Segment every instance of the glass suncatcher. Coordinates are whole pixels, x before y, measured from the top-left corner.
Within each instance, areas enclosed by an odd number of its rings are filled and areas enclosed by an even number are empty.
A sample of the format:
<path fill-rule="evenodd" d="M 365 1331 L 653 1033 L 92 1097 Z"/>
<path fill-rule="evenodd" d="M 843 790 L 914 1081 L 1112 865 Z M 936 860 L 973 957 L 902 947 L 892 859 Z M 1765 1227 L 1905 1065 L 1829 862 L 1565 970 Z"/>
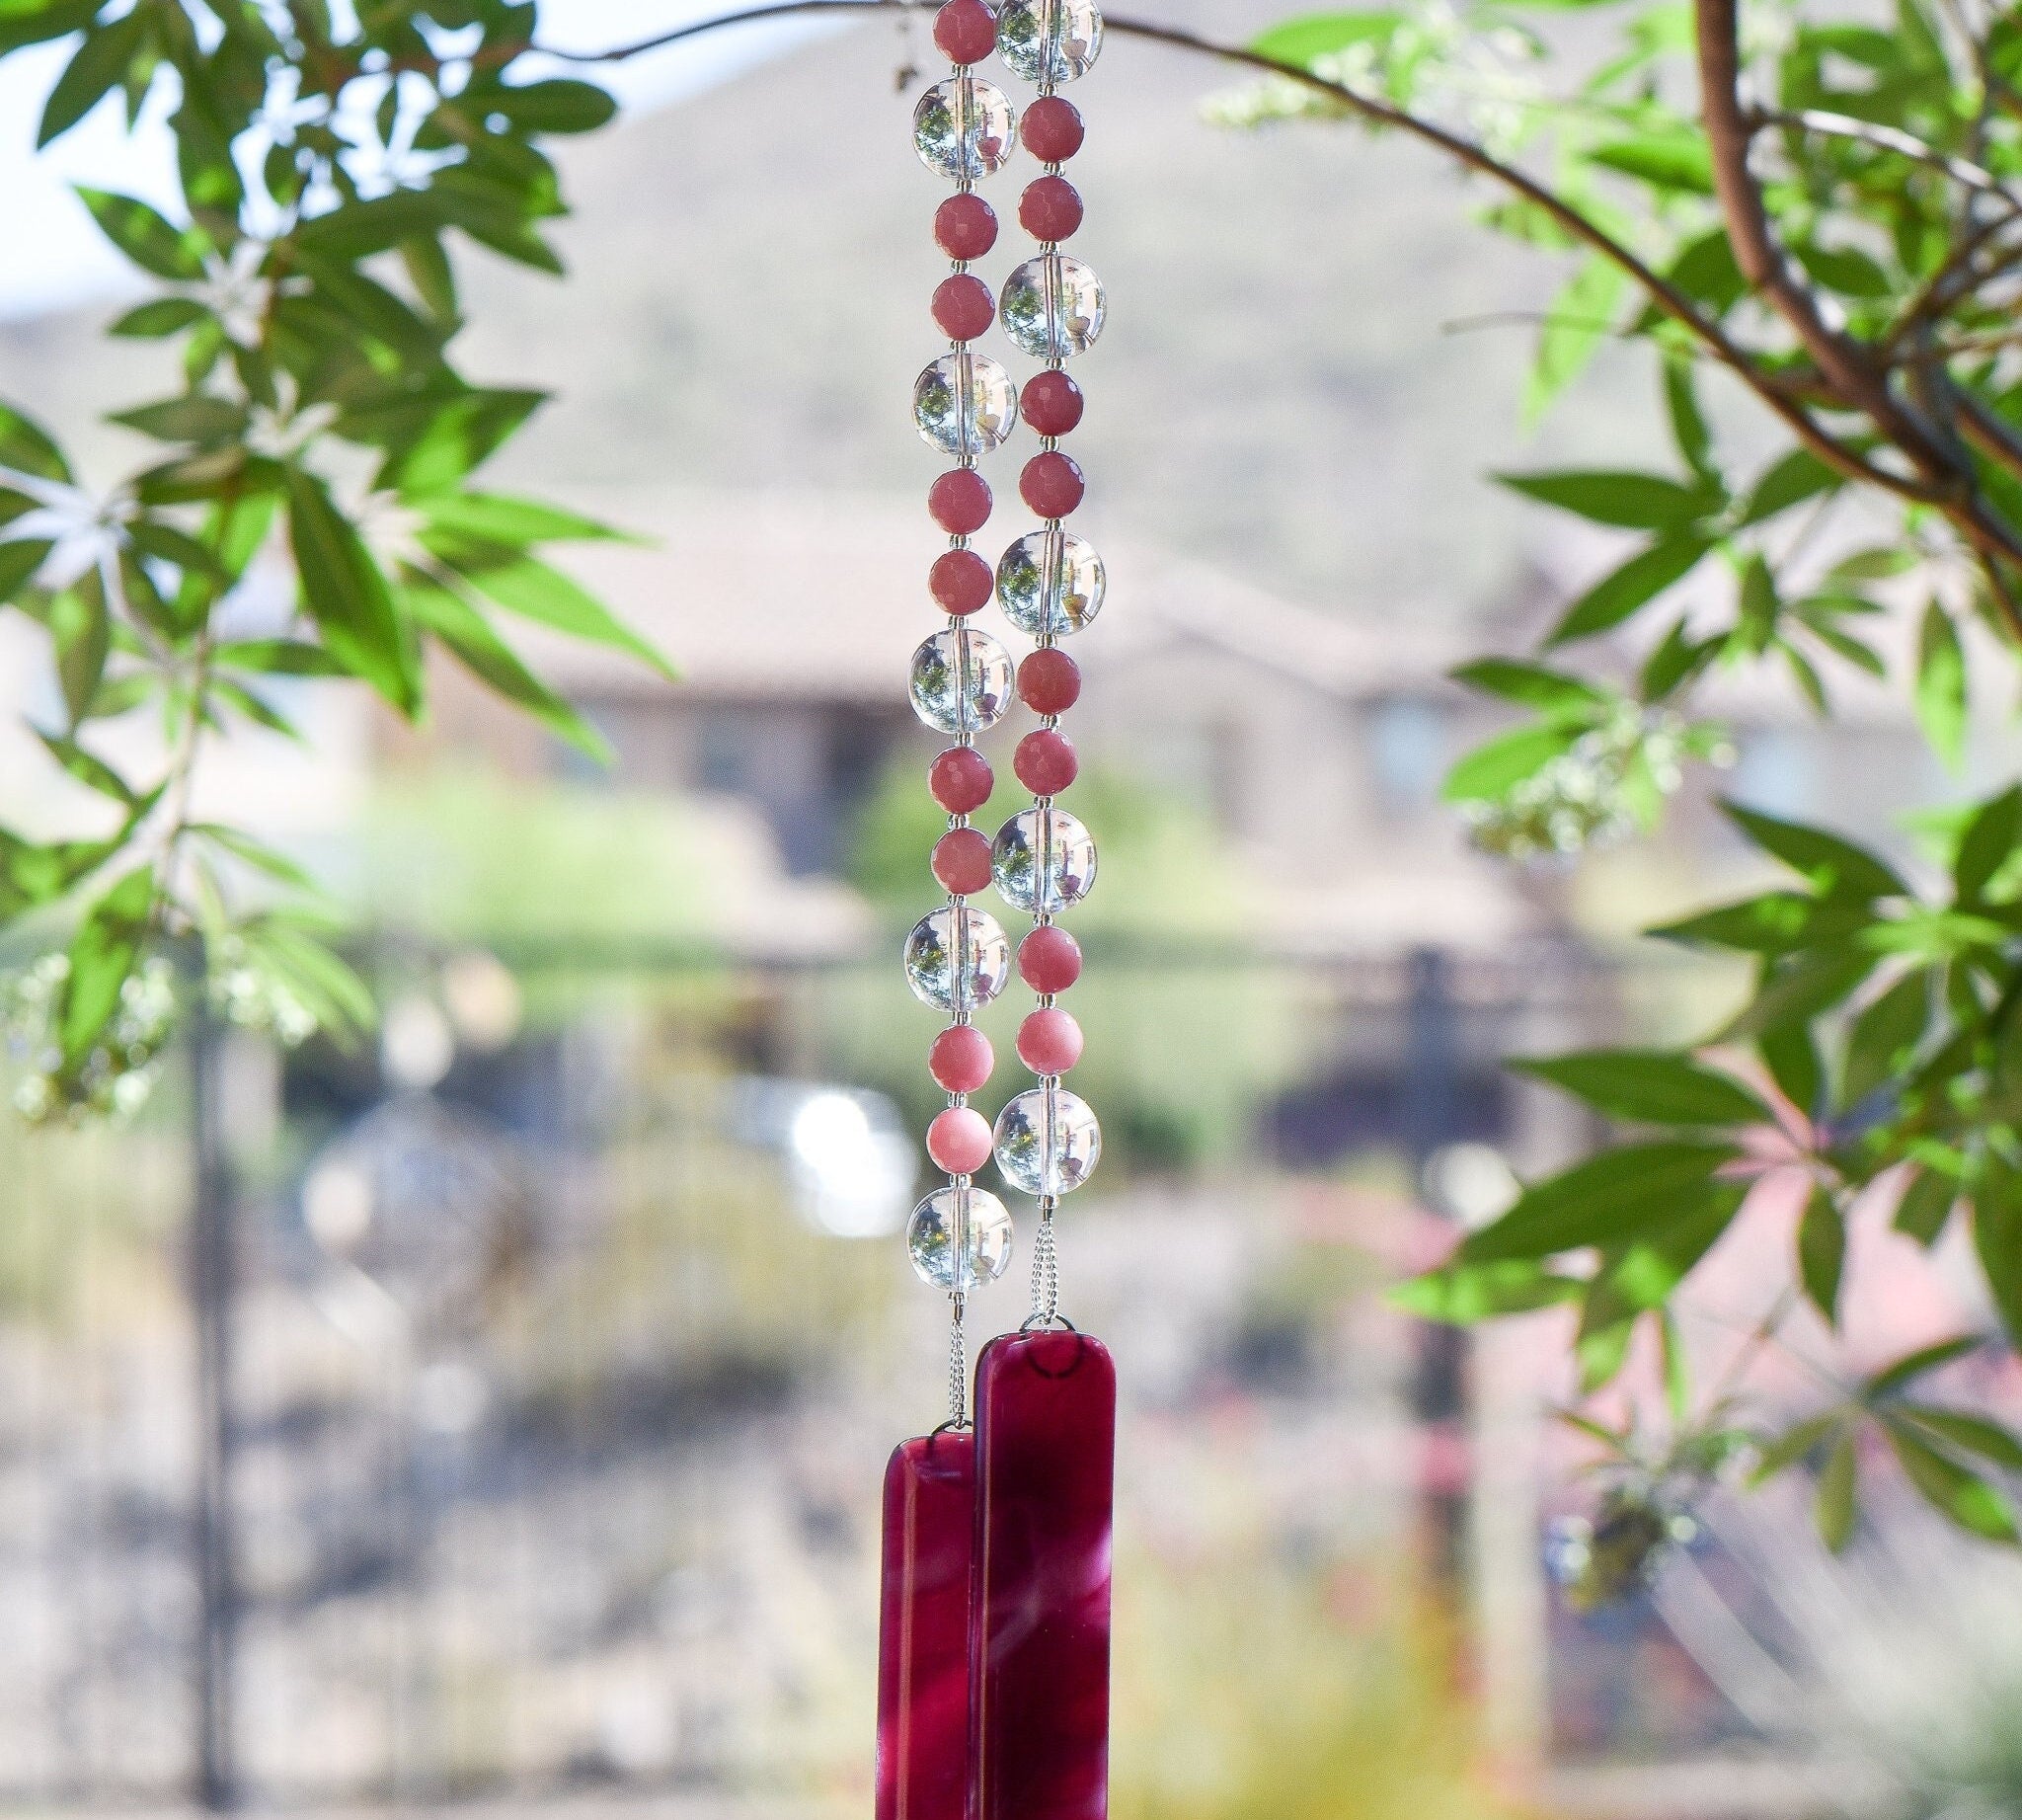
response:
<path fill-rule="evenodd" d="M 929 1049 L 929 1069 L 949 1101 L 927 1128 L 928 1156 L 947 1179 L 912 1210 L 906 1240 L 915 1271 L 950 1301 L 948 1420 L 894 1452 L 884 1487 L 877 1820 L 1101 1820 L 1107 1809 L 1111 1563 L 1116 1380 L 1108 1350 L 1061 1316 L 1054 1224 L 1060 1197 L 1086 1181 L 1102 1154 L 1096 1115 L 1062 1080 L 1082 1056 L 1082 1030 L 1059 1000 L 1080 977 L 1081 949 L 1058 919 L 1093 889 L 1098 855 L 1090 831 L 1058 800 L 1077 776 L 1078 755 L 1059 722 L 1080 694 L 1080 670 L 1060 644 L 1098 618 L 1108 583 L 1101 555 L 1063 525 L 1084 498 L 1082 469 L 1058 444 L 1081 421 L 1083 396 L 1063 364 L 1095 344 L 1106 320 L 1106 292 L 1092 270 L 1060 249 L 1082 224 L 1082 198 L 1060 171 L 1084 139 L 1080 113 L 1055 90 L 1093 66 L 1103 38 L 1099 12 L 1081 0 L 945 0 L 933 31 L 952 71 L 923 94 L 912 119 L 917 155 L 954 188 L 934 212 L 934 235 L 951 268 L 932 295 L 931 317 L 950 345 L 917 375 L 912 406 L 920 436 L 954 463 L 929 487 L 928 509 L 949 544 L 928 570 L 928 593 L 946 619 L 912 654 L 909 696 L 921 720 L 953 741 L 929 765 L 928 789 L 949 818 L 929 864 L 946 898 L 910 930 L 902 962 L 911 991 L 949 1019 Z M 974 1176 L 993 1157 L 1001 1180 L 1036 1203 L 1031 1313 L 1018 1330 L 990 1340 L 977 1363 L 972 1418 L 965 1321 L 969 1296 L 1009 1266 L 1012 1215 Z M 1010 1094 L 992 1125 L 971 1101 L 988 1085 L 996 1059 L 972 1015 L 1009 987 L 1014 952 L 1002 923 L 972 900 L 990 890 L 1031 924 L 1015 949 L 1015 968 L 1036 998 L 1015 1042 L 1033 1083 Z M 1011 542 L 994 565 L 972 546 L 994 504 L 978 463 L 1012 436 L 1022 415 L 1041 446 L 1020 470 L 1019 496 L 1040 523 Z M 1037 247 L 993 291 L 971 268 L 996 245 L 997 216 L 974 187 L 1008 165 L 1020 141 L 1044 169 L 1021 193 L 1017 219 Z M 1013 751 L 1012 772 L 1031 798 L 990 835 L 971 822 L 992 796 L 994 771 L 975 744 L 1011 711 L 1014 697 L 1039 719 Z M 1003 363 L 974 347 L 996 322 L 1018 352 L 1042 364 L 1020 389 Z M 1005 92 L 972 71 L 994 51 L 1011 74 L 1039 89 L 1020 120 Z M 1016 664 L 1002 639 L 972 621 L 994 599 L 1031 648 Z"/>

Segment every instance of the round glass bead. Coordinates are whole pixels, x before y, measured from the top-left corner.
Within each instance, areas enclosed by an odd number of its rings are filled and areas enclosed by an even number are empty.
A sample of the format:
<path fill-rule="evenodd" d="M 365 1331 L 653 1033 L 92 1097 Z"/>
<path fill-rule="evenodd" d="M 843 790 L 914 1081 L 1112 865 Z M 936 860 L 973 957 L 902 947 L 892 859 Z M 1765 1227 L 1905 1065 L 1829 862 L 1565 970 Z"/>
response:
<path fill-rule="evenodd" d="M 968 1012 L 994 999 L 1008 983 L 1010 948 L 1002 928 L 988 912 L 966 906 L 947 906 L 931 912 L 912 927 L 904 946 L 904 969 L 909 987 L 922 1001 L 939 1010 Z"/>
<path fill-rule="evenodd" d="M 1095 882 L 1098 852 L 1086 827 L 1073 815 L 1056 807 L 1027 810 L 1010 818 L 1000 830 L 993 844 L 993 876 L 1000 895 L 1017 910 L 1035 913 L 1055 913 L 1086 897 Z"/>
<path fill-rule="evenodd" d="M 910 696 L 915 711 L 926 724 L 949 735 L 988 730 L 1007 712 L 1012 698 L 1014 673 L 1010 657 L 1003 644 L 986 632 L 964 626 L 938 632 L 924 641 L 913 654 L 910 673 Z"/>
<path fill-rule="evenodd" d="M 1069 81 L 1086 73 L 1099 56 L 1103 33 L 1102 15 L 1091 0 L 1006 0 L 998 13 L 997 51 L 1004 64 L 1024 80 L 1037 83 Z"/>
<path fill-rule="evenodd" d="M 1009 621 L 1032 637 L 1066 635 L 1077 632 L 1093 621 L 1101 609 L 1106 590 L 1106 574 L 1102 558 L 1086 540 L 1058 528 L 1029 533 L 1013 542 L 999 560 L 996 575 L 997 594 Z"/>
<path fill-rule="evenodd" d="M 925 1197 L 914 1209 L 907 1227 L 907 1250 L 915 1271 L 928 1285 L 952 1292 L 968 1293 L 1000 1277 L 1008 1264 L 1012 1246 L 1012 1220 L 998 1197 L 973 1186 L 951 1185 Z"/>
<path fill-rule="evenodd" d="M 917 104 L 913 119 L 914 144 L 924 164 L 951 181 L 972 181 L 992 175 L 1008 161 L 1016 144 L 1016 119 L 1010 101 L 994 84 L 964 74 L 948 78 L 928 89 Z"/>
<path fill-rule="evenodd" d="M 1009 436 L 1018 419 L 1018 391 L 1005 367 L 988 356 L 964 350 L 940 357 L 924 368 L 916 378 L 913 393 L 913 412 L 921 435 L 928 443 L 951 456 L 975 458 L 996 448 Z"/>
<path fill-rule="evenodd" d="M 994 1130 L 996 1162 L 1005 1179 L 1020 1190 L 1038 1197 L 1067 1193 L 1085 1183 L 1099 1160 L 1102 1145 L 1100 1128 L 1092 1111 L 1080 1097 L 1050 1081 L 1014 1096 L 999 1113 Z"/>
<path fill-rule="evenodd" d="M 1104 288 L 1092 269 L 1072 256 L 1050 251 L 1016 266 L 1006 279 L 999 298 L 999 311 L 1006 334 L 1019 349 L 1037 358 L 1063 359 L 1082 354 L 1096 342 L 1103 328 L 1106 305 Z"/>

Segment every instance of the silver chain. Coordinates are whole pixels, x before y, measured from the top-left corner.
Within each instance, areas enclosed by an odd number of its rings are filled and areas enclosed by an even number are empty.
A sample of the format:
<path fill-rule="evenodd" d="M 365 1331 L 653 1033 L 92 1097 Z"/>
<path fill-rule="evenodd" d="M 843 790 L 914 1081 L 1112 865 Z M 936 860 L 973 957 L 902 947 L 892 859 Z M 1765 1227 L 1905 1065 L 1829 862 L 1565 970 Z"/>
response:
<path fill-rule="evenodd" d="M 947 1426 L 955 1430 L 970 1427 L 968 1405 L 968 1361 L 965 1326 L 966 1297 L 958 1292 L 950 1297 L 951 1312 L 949 1343 L 949 1414 Z"/>
<path fill-rule="evenodd" d="M 1050 1326 L 1058 1321 L 1059 1280 L 1054 1219 L 1055 1197 L 1046 1196 L 1040 1201 L 1040 1221 L 1034 1243 L 1032 1269 L 1032 1322 Z"/>

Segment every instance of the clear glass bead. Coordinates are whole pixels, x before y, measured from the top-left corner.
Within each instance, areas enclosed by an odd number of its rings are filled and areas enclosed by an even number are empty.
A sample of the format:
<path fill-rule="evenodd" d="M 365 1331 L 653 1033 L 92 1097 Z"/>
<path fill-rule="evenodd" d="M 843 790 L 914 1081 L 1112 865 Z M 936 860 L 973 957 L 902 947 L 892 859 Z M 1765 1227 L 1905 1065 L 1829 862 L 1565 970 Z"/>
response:
<path fill-rule="evenodd" d="M 1085 1183 L 1100 1158 L 1102 1142 L 1099 1124 L 1088 1104 L 1056 1083 L 1046 1083 L 1015 1095 L 1000 1112 L 994 1127 L 995 1157 L 1002 1174 L 1014 1187 L 1034 1196 L 1060 1195 Z"/>
<path fill-rule="evenodd" d="M 1004 64 L 1025 81 L 1055 83 L 1074 79 L 1088 72 L 1100 53 L 1104 26 L 1099 9 L 1088 0 L 1005 0 L 998 14 L 998 52 Z"/>
<path fill-rule="evenodd" d="M 920 1000 L 939 1010 L 971 1012 L 997 997 L 1010 978 L 1010 944 L 999 922 L 987 912 L 968 906 L 945 906 L 922 918 L 908 934 L 902 955 L 908 986 Z"/>
<path fill-rule="evenodd" d="M 1011 1216 L 995 1195 L 975 1187 L 952 1186 L 936 1191 L 918 1203 L 910 1216 L 905 1242 L 915 1271 L 929 1285 L 952 1292 L 967 1293 L 1003 1275 L 1010 1258 L 1013 1234 Z"/>
<path fill-rule="evenodd" d="M 1089 266 L 1070 256 L 1054 252 L 1043 254 L 1016 267 L 1006 279 L 1000 295 L 999 312 L 1006 333 L 1018 348 L 1037 358 L 1065 359 L 1085 352 L 1100 336 L 1107 306 L 1103 284 Z"/>
<path fill-rule="evenodd" d="M 1055 807 L 1023 811 L 1009 819 L 1000 829 L 993 845 L 993 875 L 999 894 L 1016 909 L 1033 913 L 1056 913 L 1087 896 L 1096 879 L 1097 848 L 1085 826 L 1074 816 Z"/>
<path fill-rule="evenodd" d="M 1070 635 L 1092 622 L 1101 609 L 1106 590 L 1106 571 L 1102 558 L 1086 540 L 1056 528 L 1025 534 L 1007 547 L 996 569 L 997 593 L 1007 618 L 1020 630 L 1034 637 Z"/>
<path fill-rule="evenodd" d="M 947 734 L 972 733 L 990 728 L 1006 713 L 1014 696 L 1015 674 L 1009 652 L 993 635 L 965 625 L 933 634 L 916 649 L 911 660 L 909 692 L 916 714 L 928 725 Z"/>
<path fill-rule="evenodd" d="M 1018 391 L 1007 370 L 993 358 L 965 350 L 939 357 L 920 371 L 913 389 L 913 412 L 921 436 L 935 448 L 954 457 L 974 459 L 997 448 L 1010 435 L 1018 421 Z"/>
<path fill-rule="evenodd" d="M 951 181 L 973 181 L 993 174 L 1009 160 L 1016 145 L 1016 117 L 1009 99 L 990 82 L 963 74 L 943 80 L 925 91 L 915 109 L 913 119 L 914 144 L 924 164 Z"/>

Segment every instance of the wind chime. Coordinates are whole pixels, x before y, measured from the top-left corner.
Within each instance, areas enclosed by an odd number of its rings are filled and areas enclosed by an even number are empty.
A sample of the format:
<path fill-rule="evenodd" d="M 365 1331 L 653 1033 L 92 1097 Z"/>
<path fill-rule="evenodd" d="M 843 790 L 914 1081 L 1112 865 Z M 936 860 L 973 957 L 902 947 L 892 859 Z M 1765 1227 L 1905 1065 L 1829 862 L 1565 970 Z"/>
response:
<path fill-rule="evenodd" d="M 1084 497 L 1082 469 L 1058 445 L 1082 418 L 1083 395 L 1063 364 L 1097 340 L 1106 304 L 1094 272 L 1060 249 L 1082 223 L 1082 199 L 1060 170 L 1083 144 L 1082 118 L 1055 88 L 1087 72 L 1101 47 L 1101 18 L 1089 0 L 946 0 L 933 39 L 954 67 L 915 108 L 912 138 L 922 162 L 955 187 L 934 213 L 934 237 L 952 266 L 932 296 L 932 318 L 951 346 L 917 376 L 912 407 L 921 436 L 955 463 L 930 486 L 928 509 L 950 543 L 929 569 L 929 593 L 947 621 L 914 651 L 909 695 L 921 719 L 954 742 L 931 762 L 928 787 L 949 818 L 930 864 L 947 898 L 909 932 L 903 964 L 913 993 L 950 1018 L 929 1051 L 929 1069 L 949 1100 L 927 1130 L 928 1155 L 948 1179 L 913 1210 L 906 1238 L 916 1272 L 950 1297 L 949 1420 L 894 1452 L 885 1482 L 877 1820 L 1098 1820 L 1106 1812 L 1115 1373 L 1107 1350 L 1060 1315 L 1054 1226 L 1059 1197 L 1087 1180 L 1101 1152 L 1093 1111 L 1062 1083 L 1083 1051 L 1079 1024 L 1059 1003 L 1082 970 L 1078 943 L 1055 919 L 1092 889 L 1097 853 L 1087 829 L 1057 801 L 1076 777 L 1077 754 L 1058 722 L 1080 694 L 1079 669 L 1060 643 L 1097 617 L 1106 583 L 1099 554 L 1062 525 Z M 971 1406 L 965 1322 L 968 1296 L 1008 1267 L 1013 1219 L 975 1177 L 993 1155 L 1003 1181 L 1036 1201 L 1031 1316 L 981 1350 Z M 1017 973 L 1037 996 L 1016 1037 L 1018 1059 L 1037 1080 L 1011 1095 L 991 1125 L 971 1102 L 993 1074 L 993 1048 L 972 1016 L 1009 985 L 1012 945 L 995 915 L 972 900 L 990 889 L 1032 924 L 1016 947 Z M 1010 438 L 1022 414 L 1041 445 L 1019 473 L 1019 496 L 1040 521 L 991 563 L 972 545 L 993 510 L 978 462 Z M 1021 194 L 1017 218 L 1038 249 L 1011 272 L 996 298 L 971 266 L 995 246 L 998 219 L 974 186 L 1006 167 L 1020 139 L 1044 170 Z M 1033 799 L 989 834 L 971 823 L 992 794 L 993 770 L 975 743 L 1010 711 L 1014 693 L 1041 721 L 1014 749 L 1013 774 Z M 1002 363 L 973 346 L 997 320 L 1020 353 L 1043 364 L 1020 389 Z M 1006 94 L 972 70 L 992 53 L 1039 92 L 1019 120 Z M 992 599 L 1032 648 L 1015 667 L 1004 642 L 972 622 Z"/>

